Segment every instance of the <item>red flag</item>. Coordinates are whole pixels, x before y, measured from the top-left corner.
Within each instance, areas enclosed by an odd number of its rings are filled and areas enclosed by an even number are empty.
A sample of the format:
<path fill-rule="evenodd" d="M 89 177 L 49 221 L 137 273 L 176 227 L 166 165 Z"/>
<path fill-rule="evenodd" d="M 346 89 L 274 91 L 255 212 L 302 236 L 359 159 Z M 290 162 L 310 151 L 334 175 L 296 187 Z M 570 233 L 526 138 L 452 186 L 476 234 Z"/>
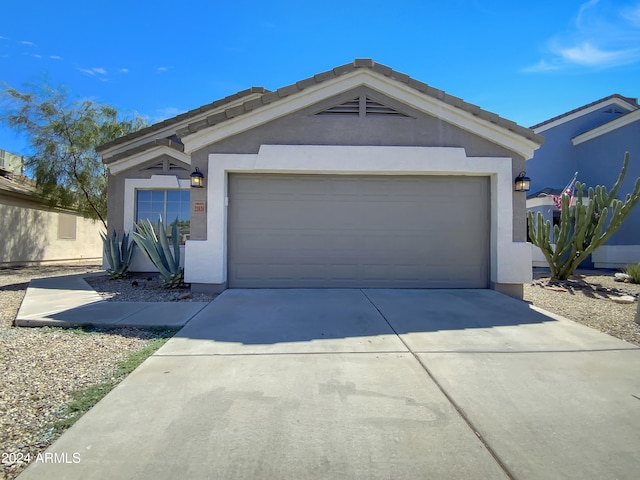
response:
<path fill-rule="evenodd" d="M 575 197 L 576 184 L 578 172 L 576 172 L 572 179 L 569 183 L 565 188 L 562 193 L 569 196 L 569 207 L 571 207 L 573 203 L 574 195 Z M 562 195 L 553 195 L 553 201 L 556 207 L 561 210 L 562 204 Z"/>

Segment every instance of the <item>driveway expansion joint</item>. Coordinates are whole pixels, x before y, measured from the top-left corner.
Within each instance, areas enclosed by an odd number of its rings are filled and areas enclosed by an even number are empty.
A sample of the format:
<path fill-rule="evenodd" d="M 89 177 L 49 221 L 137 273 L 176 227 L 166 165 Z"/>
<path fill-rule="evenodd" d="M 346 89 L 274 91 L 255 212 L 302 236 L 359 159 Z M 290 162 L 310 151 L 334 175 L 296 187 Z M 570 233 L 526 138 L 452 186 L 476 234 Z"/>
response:
<path fill-rule="evenodd" d="M 471 430 L 507 477 L 511 480 L 515 480 L 515 476 L 510 471 L 494 450 L 483 437 L 479 430 L 467 416 L 464 411 L 454 400 L 438 381 L 429 369 L 419 357 L 417 353 L 413 351 L 410 347 L 399 334 L 384 314 L 365 292 L 361 288 L 360 291 L 371 304 L 378 312 L 401 342 L 402 342 L 409 352 L 419 364 L 431 380 L 437 387 Z"/>
<path fill-rule="evenodd" d="M 627 348 L 609 348 L 587 349 L 559 350 L 555 350 L 551 349 L 547 350 L 421 350 L 411 351 L 412 353 L 419 354 L 491 354 L 534 354 L 565 353 L 569 354 L 574 353 L 587 353 L 610 352 L 617 352 L 636 351 L 640 350 L 640 347 L 631 346 Z"/>

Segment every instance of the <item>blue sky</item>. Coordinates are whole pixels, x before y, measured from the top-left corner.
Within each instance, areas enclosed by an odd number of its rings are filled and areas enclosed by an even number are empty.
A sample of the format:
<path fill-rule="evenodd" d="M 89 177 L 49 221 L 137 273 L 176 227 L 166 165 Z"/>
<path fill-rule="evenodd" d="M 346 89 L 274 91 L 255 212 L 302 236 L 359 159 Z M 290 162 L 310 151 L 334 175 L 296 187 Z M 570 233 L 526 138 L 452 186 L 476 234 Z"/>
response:
<path fill-rule="evenodd" d="M 24 0 L 5 3 L 0 31 L 0 82 L 16 87 L 45 78 L 53 85 L 66 85 L 77 98 L 90 98 L 142 116 L 151 124 L 254 85 L 275 89 L 359 58 L 369 58 L 527 127 L 616 92 L 631 97 L 640 97 L 640 0 L 610 0 L 521 2 L 510 0 L 381 1 L 325 0 L 321 2 L 277 1 L 115 1 L 107 2 Z M 28 153 L 24 139 L 0 126 L 0 148 L 22 154 Z"/>

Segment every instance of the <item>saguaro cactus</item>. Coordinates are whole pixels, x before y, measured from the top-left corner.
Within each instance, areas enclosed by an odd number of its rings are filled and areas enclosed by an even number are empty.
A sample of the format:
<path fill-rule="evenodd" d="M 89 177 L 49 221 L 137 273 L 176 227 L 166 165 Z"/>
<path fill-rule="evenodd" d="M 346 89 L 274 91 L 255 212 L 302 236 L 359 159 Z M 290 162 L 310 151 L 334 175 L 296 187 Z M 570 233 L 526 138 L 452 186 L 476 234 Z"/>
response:
<path fill-rule="evenodd" d="M 624 201 L 615 198 L 627 171 L 630 153 L 626 152 L 623 167 L 617 180 L 610 192 L 603 186 L 596 186 L 595 191 L 591 186 L 588 190 L 588 201 L 584 202 L 584 183 L 576 182 L 576 200 L 573 206 L 569 207 L 569 197 L 563 193 L 560 223 L 553 227 L 555 247 L 551 244 L 551 221 L 545 221 L 540 211 L 535 219 L 532 211 L 528 213 L 528 229 L 532 243 L 541 249 L 550 267 L 552 278 L 565 281 L 576 269 L 581 262 L 608 239 L 620 226 L 624 220 L 640 200 L 640 178 L 636 179 L 633 193 L 627 194 Z"/>

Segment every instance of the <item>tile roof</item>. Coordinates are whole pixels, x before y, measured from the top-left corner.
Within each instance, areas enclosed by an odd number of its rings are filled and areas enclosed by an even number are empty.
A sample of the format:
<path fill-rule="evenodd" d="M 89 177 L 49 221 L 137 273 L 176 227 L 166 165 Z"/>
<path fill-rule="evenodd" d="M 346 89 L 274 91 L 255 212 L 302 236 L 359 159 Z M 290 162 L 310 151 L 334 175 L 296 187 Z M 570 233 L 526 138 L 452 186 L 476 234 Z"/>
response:
<path fill-rule="evenodd" d="M 34 181 L 23 176 L 14 174 L 4 169 L 0 169 L 0 191 L 9 192 L 16 194 L 24 195 L 37 198 L 41 198 L 35 185 Z"/>
<path fill-rule="evenodd" d="M 113 147 L 144 136 L 157 130 L 181 123 L 190 118 L 195 117 L 207 111 L 216 109 L 226 104 L 230 103 L 247 96 L 257 93 L 262 94 L 270 91 L 262 87 L 251 87 L 249 88 L 202 106 L 149 126 L 121 137 L 115 139 L 96 148 L 97 153 Z"/>
<path fill-rule="evenodd" d="M 619 94 L 613 94 L 595 101 L 588 104 L 564 113 L 539 123 L 530 127 L 532 129 L 536 129 L 542 126 L 553 122 L 598 104 L 606 101 L 612 99 L 616 98 L 628 103 L 637 108 L 640 108 L 637 98 L 627 97 L 623 96 Z"/>
<path fill-rule="evenodd" d="M 128 149 L 112 156 L 105 160 L 106 163 L 112 163 L 118 160 L 150 149 L 155 147 L 166 146 L 180 152 L 184 152 L 184 146 L 177 137 L 173 136 L 172 138 L 158 139 L 154 139 L 141 145 Z"/>
<path fill-rule="evenodd" d="M 135 140 L 162 128 L 173 126 L 177 127 L 177 137 L 183 137 L 221 123 L 227 120 L 252 111 L 304 90 L 310 87 L 353 72 L 359 69 L 368 69 L 403 83 L 416 90 L 499 126 L 538 143 L 543 143 L 543 137 L 529 129 L 465 101 L 410 77 L 387 66 L 375 62 L 371 59 L 355 59 L 353 62 L 319 73 L 290 85 L 271 91 L 262 87 L 253 87 L 208 104 L 119 138 L 98 147 L 98 152 Z M 157 146 L 157 140 L 153 139 L 144 144 L 105 159 L 106 164 L 118 159 Z M 250 99 L 239 105 L 235 105 L 189 124 L 188 120 L 235 101 L 257 93 L 259 97 Z M 174 143 L 180 139 L 173 137 Z M 180 124 L 186 125 L 180 128 Z M 176 148 L 172 143 L 171 147 Z"/>
<path fill-rule="evenodd" d="M 449 94 L 394 70 L 387 66 L 375 62 L 371 59 L 355 59 L 352 63 L 346 64 L 310 77 L 279 89 L 273 92 L 265 92 L 259 98 L 248 101 L 242 104 L 212 115 L 202 120 L 187 125 L 176 132 L 182 137 L 199 131 L 274 102 L 312 86 L 355 71 L 362 68 L 366 68 L 403 83 L 419 91 L 506 129 L 539 143 L 543 143 L 543 138 L 528 128 L 520 126 L 513 122 Z"/>

